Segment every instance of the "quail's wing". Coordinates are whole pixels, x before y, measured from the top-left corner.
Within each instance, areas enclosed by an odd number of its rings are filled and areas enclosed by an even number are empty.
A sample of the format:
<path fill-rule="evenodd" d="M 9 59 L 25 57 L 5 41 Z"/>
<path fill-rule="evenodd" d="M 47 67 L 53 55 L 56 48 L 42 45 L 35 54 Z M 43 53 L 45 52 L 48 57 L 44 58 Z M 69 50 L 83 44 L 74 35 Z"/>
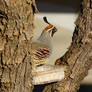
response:
<path fill-rule="evenodd" d="M 48 56 L 49 58 L 50 53 L 49 49 L 46 45 L 34 42 L 32 44 L 33 53 L 33 57 L 34 63 L 38 65 L 43 64 L 45 64 L 48 60 Z"/>

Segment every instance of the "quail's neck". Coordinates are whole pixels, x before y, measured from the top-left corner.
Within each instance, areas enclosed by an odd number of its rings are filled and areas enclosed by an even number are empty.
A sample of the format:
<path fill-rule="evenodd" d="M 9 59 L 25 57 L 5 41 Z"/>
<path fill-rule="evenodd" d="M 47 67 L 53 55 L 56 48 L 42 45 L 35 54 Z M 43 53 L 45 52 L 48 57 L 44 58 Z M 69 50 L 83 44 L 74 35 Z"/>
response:
<path fill-rule="evenodd" d="M 38 39 L 40 42 L 46 45 L 51 48 L 52 48 L 52 38 L 48 32 L 44 31 L 43 31 Z"/>

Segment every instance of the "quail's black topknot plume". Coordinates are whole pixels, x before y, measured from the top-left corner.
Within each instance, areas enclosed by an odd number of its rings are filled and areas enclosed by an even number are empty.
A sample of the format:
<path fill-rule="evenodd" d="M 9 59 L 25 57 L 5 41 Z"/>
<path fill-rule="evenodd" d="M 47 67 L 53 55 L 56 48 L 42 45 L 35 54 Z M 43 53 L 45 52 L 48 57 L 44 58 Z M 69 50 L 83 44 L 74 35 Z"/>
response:
<path fill-rule="evenodd" d="M 44 22 L 47 22 L 45 23 L 50 24 L 47 19 L 47 17 L 43 17 Z"/>

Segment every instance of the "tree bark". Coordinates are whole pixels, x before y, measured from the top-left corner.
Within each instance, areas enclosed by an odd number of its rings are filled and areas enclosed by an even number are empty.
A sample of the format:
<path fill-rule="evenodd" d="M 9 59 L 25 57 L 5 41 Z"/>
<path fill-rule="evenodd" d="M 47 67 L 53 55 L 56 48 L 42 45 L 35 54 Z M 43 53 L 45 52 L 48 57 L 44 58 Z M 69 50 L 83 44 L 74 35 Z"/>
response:
<path fill-rule="evenodd" d="M 79 88 L 81 82 L 88 73 L 88 71 L 92 66 L 92 2 L 91 2 L 92 0 L 83 0 L 81 6 L 80 11 L 81 9 L 79 16 L 76 21 L 76 23 L 75 21 L 76 27 L 73 34 L 71 46 L 70 46 L 68 51 L 67 51 L 63 57 L 61 57 L 61 61 L 58 63 L 62 64 L 62 62 L 64 62 L 68 64 L 67 69 L 65 72 L 66 75 L 65 79 L 60 82 L 59 82 L 52 84 L 49 85 L 45 87 L 46 88 L 42 91 L 45 92 L 76 92 Z"/>
<path fill-rule="evenodd" d="M 32 82 L 32 76 L 31 72 L 32 68 L 31 55 L 32 54 L 31 47 L 32 43 L 33 31 L 32 31 L 34 27 L 33 23 L 34 19 L 34 13 L 38 12 L 37 11 L 36 4 L 35 5 L 35 0 L 0 0 L 0 92 L 32 92 L 33 87 Z"/>
<path fill-rule="evenodd" d="M 32 31 L 34 27 L 33 23 L 34 19 L 34 13 L 38 11 L 37 10 L 35 3 L 35 0 L 0 0 L 0 92 L 32 92 L 33 88 L 32 81 L 32 73 L 31 75 L 32 69 L 32 62 L 31 57 L 32 53 L 31 48 L 32 43 L 33 31 Z M 60 82 L 59 82 L 46 86 L 43 92 L 75 92 L 77 91 L 79 87 L 81 82 L 87 74 L 89 69 L 92 67 L 92 6 L 90 0 L 83 0 L 81 8 L 81 11 L 77 20 L 75 24 L 76 24 L 76 27 L 72 38 L 72 42 L 70 47 L 69 48 L 69 49 L 61 59 L 61 61 L 66 62 L 68 63 L 67 70 L 65 71 L 66 77 L 65 75 L 65 79 Z"/>

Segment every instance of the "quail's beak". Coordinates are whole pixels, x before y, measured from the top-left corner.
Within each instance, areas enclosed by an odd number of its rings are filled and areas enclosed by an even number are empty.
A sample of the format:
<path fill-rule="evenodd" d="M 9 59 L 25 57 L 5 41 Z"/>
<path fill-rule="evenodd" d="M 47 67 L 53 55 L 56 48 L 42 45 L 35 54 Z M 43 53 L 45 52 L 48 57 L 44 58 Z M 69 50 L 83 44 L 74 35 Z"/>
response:
<path fill-rule="evenodd" d="M 57 33 L 57 29 L 54 27 L 52 30 L 51 36 L 53 37 L 55 33 L 56 31 Z"/>

